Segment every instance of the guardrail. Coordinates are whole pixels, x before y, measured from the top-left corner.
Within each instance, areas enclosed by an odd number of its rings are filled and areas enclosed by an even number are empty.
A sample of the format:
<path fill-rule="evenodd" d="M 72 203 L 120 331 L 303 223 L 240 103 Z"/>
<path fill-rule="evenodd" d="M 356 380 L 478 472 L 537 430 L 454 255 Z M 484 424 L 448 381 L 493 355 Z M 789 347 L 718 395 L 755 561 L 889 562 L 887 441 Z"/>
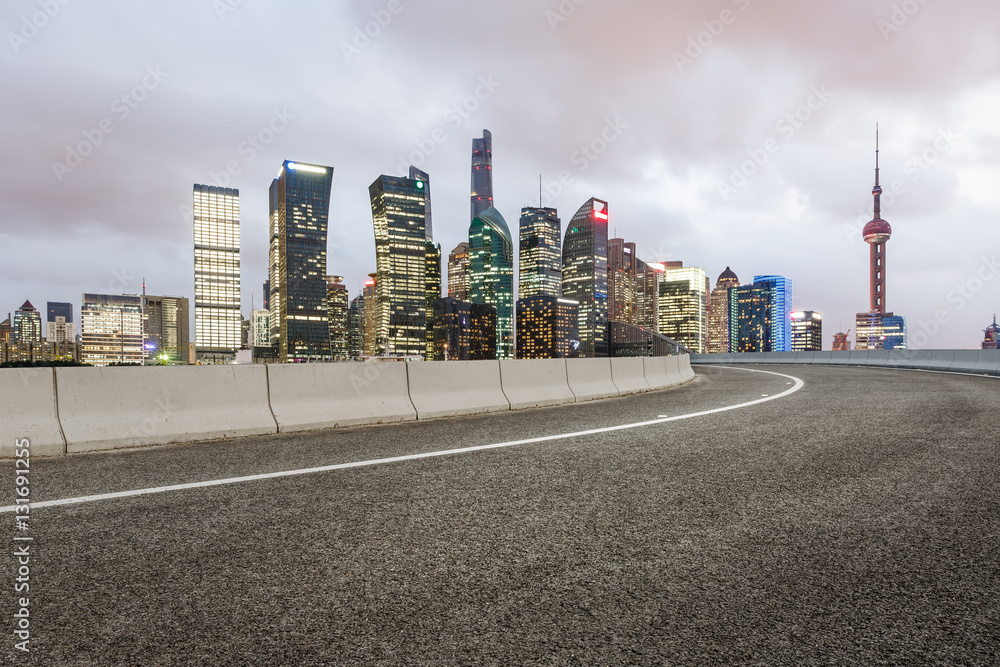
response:
<path fill-rule="evenodd" d="M 286 365 L 107 368 L 48 368 L 0 369 L 0 458 L 13 458 L 17 441 L 28 439 L 35 457 L 240 437 L 250 435 L 398 422 L 581 402 L 678 386 L 695 378 L 687 355 L 673 357 L 508 361 L 391 363 L 384 362 Z"/>
<path fill-rule="evenodd" d="M 898 368 L 956 372 L 1000 376 L 1000 350 L 901 350 L 857 351 L 838 352 L 785 352 L 722 354 L 701 354 L 691 355 L 691 364 L 786 364 L 856 366 Z"/>

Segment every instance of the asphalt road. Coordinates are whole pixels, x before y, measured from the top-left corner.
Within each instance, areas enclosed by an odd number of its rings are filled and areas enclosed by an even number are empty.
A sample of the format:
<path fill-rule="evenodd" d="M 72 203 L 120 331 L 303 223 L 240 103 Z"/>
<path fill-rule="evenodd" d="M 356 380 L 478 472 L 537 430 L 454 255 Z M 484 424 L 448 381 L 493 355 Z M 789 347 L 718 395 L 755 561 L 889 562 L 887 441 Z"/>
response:
<path fill-rule="evenodd" d="M 34 510 L 31 516 L 31 654 L 14 651 L 14 515 L 0 514 L 8 540 L 1 557 L 5 665 L 619 665 L 1000 664 L 1000 380 L 865 368 L 755 367 L 804 379 L 803 389 L 771 402 L 670 423 L 471 453 Z M 626 424 L 738 404 L 789 390 L 788 378 L 742 370 L 700 366 L 696 383 L 663 392 L 552 409 L 32 461 L 32 498 L 40 501 L 429 452 Z M 6 461 L 1 503 L 13 502 L 13 464 Z"/>

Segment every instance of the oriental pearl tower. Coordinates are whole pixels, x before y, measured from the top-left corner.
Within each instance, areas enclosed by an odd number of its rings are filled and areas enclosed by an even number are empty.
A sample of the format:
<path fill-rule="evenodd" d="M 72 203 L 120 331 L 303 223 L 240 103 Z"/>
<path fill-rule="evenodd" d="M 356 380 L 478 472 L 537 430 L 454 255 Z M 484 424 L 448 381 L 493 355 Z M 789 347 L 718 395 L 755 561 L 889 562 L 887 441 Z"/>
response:
<path fill-rule="evenodd" d="M 890 224 L 885 220 L 881 218 L 881 199 L 882 189 L 879 182 L 879 161 L 878 128 L 876 134 L 876 152 L 875 185 L 873 190 L 874 202 L 874 218 L 866 224 L 863 230 L 863 240 L 870 245 L 870 313 L 885 314 L 885 244 L 890 239 L 892 230 Z"/>
<path fill-rule="evenodd" d="M 866 224 L 863 230 L 863 240 L 870 245 L 870 310 L 866 313 L 858 313 L 856 321 L 856 350 L 883 350 L 906 348 L 906 327 L 905 318 L 886 311 L 885 294 L 886 266 L 886 244 L 891 236 L 892 230 L 890 224 L 881 217 L 881 196 L 883 191 L 879 181 L 879 161 L 878 131 L 876 127 L 876 152 L 875 185 L 872 191 L 874 198 L 874 218 Z"/>

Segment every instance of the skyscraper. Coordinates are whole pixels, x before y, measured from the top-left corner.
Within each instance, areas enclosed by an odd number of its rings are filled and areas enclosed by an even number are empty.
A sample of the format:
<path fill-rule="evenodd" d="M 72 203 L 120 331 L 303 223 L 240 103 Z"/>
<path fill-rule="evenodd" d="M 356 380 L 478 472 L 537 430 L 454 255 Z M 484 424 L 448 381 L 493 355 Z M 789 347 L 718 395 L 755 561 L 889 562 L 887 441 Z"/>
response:
<path fill-rule="evenodd" d="M 466 302 L 469 298 L 469 244 L 463 241 L 459 243 L 449 255 L 448 268 L 448 296 Z"/>
<path fill-rule="evenodd" d="M 654 263 L 649 263 L 637 258 L 636 287 L 636 314 L 635 325 L 651 333 L 659 333 L 659 286 L 665 270 L 662 264 Z"/>
<path fill-rule="evenodd" d="M 797 352 L 816 351 L 822 351 L 822 314 L 814 311 L 791 312 L 791 351 Z"/>
<path fill-rule="evenodd" d="M 781 276 L 755 276 L 753 284 L 736 287 L 729 290 L 729 308 L 730 346 L 731 352 L 772 352 L 791 351 L 791 315 L 792 293 L 791 281 Z"/>
<path fill-rule="evenodd" d="M 536 296 L 560 296 L 562 279 L 561 260 L 561 222 L 555 209 L 526 207 L 522 209 L 519 224 L 519 279 L 518 298 L 523 299 Z"/>
<path fill-rule="evenodd" d="M 471 195 L 471 211 L 470 220 L 494 206 L 492 178 L 492 135 L 489 131 L 484 129 L 482 138 L 474 138 L 472 148 Z"/>
<path fill-rule="evenodd" d="M 250 321 L 250 347 L 255 348 L 265 348 L 270 346 L 270 311 L 266 309 L 259 309 L 251 312 Z"/>
<path fill-rule="evenodd" d="M 495 306 L 488 304 L 476 304 L 448 297 L 435 300 L 433 318 L 434 352 L 433 359 L 439 361 L 491 360 L 496 359 L 497 321 Z"/>
<path fill-rule="evenodd" d="M 270 251 L 269 255 L 271 328 L 278 347 L 278 359 L 283 362 L 298 360 L 328 359 L 331 355 L 327 303 L 326 254 L 330 198 L 333 174 L 332 167 L 286 161 L 270 186 Z"/>
<path fill-rule="evenodd" d="M 490 208 L 475 216 L 469 230 L 470 266 L 470 299 L 472 303 L 494 305 L 497 311 L 497 359 L 512 359 L 514 354 L 513 325 L 513 245 L 509 229 L 502 215 L 494 208 Z"/>
<path fill-rule="evenodd" d="M 59 302 L 47 302 L 47 312 L 45 337 L 48 342 L 65 343 L 76 343 L 76 331 L 73 316 L 73 307 L 71 303 Z"/>
<path fill-rule="evenodd" d="M 442 256 L 440 244 L 435 244 L 429 237 L 425 244 L 425 261 L 426 271 L 425 275 L 426 295 L 426 325 L 427 329 L 426 342 L 427 347 L 425 359 L 434 360 L 434 334 L 433 329 L 434 303 L 441 297 L 442 281 Z"/>
<path fill-rule="evenodd" d="M 377 355 L 378 332 L 377 309 L 377 273 L 371 273 L 363 288 L 362 296 L 363 302 L 363 310 L 361 314 L 363 319 L 363 328 L 362 349 L 364 357 L 373 357 Z"/>
<path fill-rule="evenodd" d="M 425 185 L 424 181 L 382 175 L 369 188 L 375 235 L 377 278 L 376 286 L 377 354 L 391 356 L 425 356 L 427 352 L 427 241 L 425 225 L 426 212 Z"/>
<path fill-rule="evenodd" d="M 188 361 L 190 304 L 186 297 L 157 296 L 142 295 L 143 313 L 143 346 L 146 360 L 156 364 L 160 362 L 187 365 Z"/>
<path fill-rule="evenodd" d="M 142 297 L 137 295 L 111 295 L 84 293 L 82 297 L 81 317 L 82 361 L 95 366 L 106 366 L 112 364 L 143 364 L 143 334 Z"/>
<path fill-rule="evenodd" d="M 892 230 L 890 224 L 881 217 L 881 195 L 883 191 L 880 185 L 878 134 L 877 129 L 876 144 L 875 185 L 872 191 L 874 199 L 874 218 L 866 224 L 863 230 L 863 240 L 870 245 L 870 310 L 866 313 L 856 313 L 856 350 L 902 349 L 906 347 L 906 328 L 904 318 L 886 311 L 885 294 L 886 268 L 886 245 L 891 236 Z"/>
<path fill-rule="evenodd" d="M 544 359 L 577 357 L 579 350 L 578 321 L 578 302 L 551 295 L 537 295 L 517 300 L 517 359 Z"/>
<path fill-rule="evenodd" d="M 13 330 L 14 342 L 19 343 L 40 343 L 42 339 L 42 325 L 40 313 L 27 299 L 22 306 L 15 312 L 13 322 Z"/>
<path fill-rule="evenodd" d="M 706 353 L 731 353 L 729 335 L 729 289 L 740 286 L 739 280 L 736 274 L 727 266 L 725 270 L 718 278 L 715 289 L 711 291 L 709 312 L 707 318 L 707 332 Z"/>
<path fill-rule="evenodd" d="M 580 357 L 608 356 L 608 231 L 609 211 L 607 202 L 592 197 L 574 215 L 566 229 L 563 246 L 562 269 L 562 293 L 564 298 L 579 302 Z"/>
<path fill-rule="evenodd" d="M 430 179 L 429 174 L 411 165 L 409 168 L 409 179 L 424 182 L 425 210 L 426 208 L 425 221 L 425 229 L 426 239 L 430 242 L 433 238 L 431 196 Z"/>
<path fill-rule="evenodd" d="M 695 267 L 667 269 L 659 286 L 659 333 L 687 347 L 696 353 L 704 352 L 706 317 L 706 275 L 704 270 Z"/>
<path fill-rule="evenodd" d="M 364 353 L 364 298 L 362 294 L 351 300 L 348 312 L 348 356 L 350 360 L 359 360 Z"/>
<path fill-rule="evenodd" d="M 344 278 L 340 276 L 327 276 L 327 306 L 331 352 L 331 356 L 334 361 L 345 361 L 349 359 L 348 352 L 348 323 L 349 293 L 347 288 L 343 283 Z"/>
<path fill-rule="evenodd" d="M 638 260 L 635 242 L 625 242 L 623 238 L 613 238 L 608 240 L 608 320 L 637 325 L 638 287 Z"/>
<path fill-rule="evenodd" d="M 198 357 L 208 361 L 225 361 L 233 359 L 242 342 L 239 190 L 195 184 L 193 191 L 195 308 L 195 341 Z"/>

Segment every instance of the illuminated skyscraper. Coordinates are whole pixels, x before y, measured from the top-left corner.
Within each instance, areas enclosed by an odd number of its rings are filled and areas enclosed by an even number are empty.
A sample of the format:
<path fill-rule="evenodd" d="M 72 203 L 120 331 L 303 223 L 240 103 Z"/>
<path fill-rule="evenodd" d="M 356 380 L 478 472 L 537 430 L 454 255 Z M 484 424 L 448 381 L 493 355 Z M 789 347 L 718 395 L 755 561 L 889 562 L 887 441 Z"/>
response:
<path fill-rule="evenodd" d="M 359 360 L 364 353 L 364 297 L 360 295 L 351 300 L 348 312 L 348 355 L 350 360 Z"/>
<path fill-rule="evenodd" d="M 377 356 L 378 332 L 377 309 L 377 273 L 371 273 L 364 286 L 362 294 L 363 304 L 363 356 L 368 357 Z"/>
<path fill-rule="evenodd" d="M 707 336 L 706 353 L 726 353 L 731 352 L 729 341 L 729 289 L 740 286 L 739 280 L 736 274 L 727 266 L 725 270 L 718 278 L 715 289 L 711 292 L 709 312 L 707 316 Z"/>
<path fill-rule="evenodd" d="M 621 238 L 613 238 L 608 240 L 608 320 L 635 325 L 638 324 L 638 260 L 635 243 L 625 241 Z"/>
<path fill-rule="evenodd" d="M 494 206 L 492 175 L 492 135 L 489 131 L 484 129 L 482 139 L 474 137 L 472 151 L 471 192 L 471 211 L 470 220 Z"/>
<path fill-rule="evenodd" d="M 449 255 L 448 268 L 448 296 L 463 301 L 467 301 L 469 297 L 469 244 L 463 241 L 459 243 Z"/>
<path fill-rule="evenodd" d="M 349 293 L 347 288 L 343 283 L 344 278 L 340 276 L 327 276 L 327 310 L 328 314 L 331 356 L 334 361 L 345 361 L 349 359 L 348 352 L 348 323 Z"/>
<path fill-rule="evenodd" d="M 280 362 L 329 359 L 331 355 L 326 282 L 328 220 L 333 171 L 331 167 L 286 161 L 270 186 L 270 299 L 272 339 L 276 341 Z"/>
<path fill-rule="evenodd" d="M 377 325 L 376 354 L 401 357 L 416 356 L 426 357 L 427 352 L 427 255 L 425 182 L 419 180 L 381 175 L 369 188 L 375 234 L 377 281 L 376 317 Z"/>
<path fill-rule="evenodd" d="M 19 343 L 40 343 L 42 339 L 42 326 L 41 315 L 27 299 L 24 304 L 15 312 L 13 322 L 13 330 L 14 342 Z"/>
<path fill-rule="evenodd" d="M 425 212 L 425 234 L 428 241 L 433 240 L 432 213 L 430 179 L 429 174 L 411 165 L 409 168 L 409 179 L 424 182 Z"/>
<path fill-rule="evenodd" d="M 435 300 L 433 315 L 434 354 L 433 359 L 437 361 L 492 360 L 496 359 L 497 321 L 495 306 L 488 304 L 476 304 L 446 297 Z"/>
<path fill-rule="evenodd" d="M 513 325 L 513 245 L 509 229 L 502 215 L 493 207 L 477 215 L 472 221 L 469 231 L 470 265 L 470 299 L 472 303 L 494 305 L 497 311 L 497 354 L 499 359 L 512 359 L 514 354 Z"/>
<path fill-rule="evenodd" d="M 156 296 L 142 295 L 143 319 L 144 352 L 147 363 L 165 363 L 187 365 L 189 360 L 189 319 L 190 309 L 189 300 L 185 297 Z"/>
<path fill-rule="evenodd" d="M 578 302 L 549 295 L 538 295 L 521 299 L 517 303 L 517 359 L 544 359 L 577 357 L 579 353 L 578 318 Z"/>
<path fill-rule="evenodd" d="M 648 263 L 637 258 L 636 289 L 636 318 L 635 325 L 649 332 L 659 333 L 659 286 L 665 270 L 662 264 L 654 263 Z"/>
<path fill-rule="evenodd" d="M 609 211 L 607 202 L 592 197 L 574 215 L 567 227 L 564 239 L 562 263 L 562 296 L 579 303 L 579 321 L 580 357 L 608 357 L 608 231 Z"/>
<path fill-rule="evenodd" d="M 519 279 L 518 298 L 523 299 L 535 296 L 560 296 L 562 287 L 561 252 L 561 222 L 555 209 L 524 207 L 519 222 Z"/>
<path fill-rule="evenodd" d="M 83 293 L 81 310 L 82 362 L 97 366 L 105 366 L 116 363 L 141 365 L 143 361 L 143 334 L 142 297 L 137 295 L 108 295 Z"/>
<path fill-rule="evenodd" d="M 791 351 L 797 352 L 816 351 L 822 351 L 822 314 L 814 311 L 791 312 Z"/>
<path fill-rule="evenodd" d="M 198 357 L 207 361 L 227 361 L 233 359 L 242 342 L 240 239 L 240 215 L 239 190 L 194 184 L 193 195 L 195 301 L 195 341 Z"/>
<path fill-rule="evenodd" d="M 704 353 L 706 318 L 706 275 L 704 270 L 695 267 L 667 269 L 659 286 L 659 333 L 687 347 L 696 353 Z"/>
<path fill-rule="evenodd" d="M 428 238 L 425 245 L 425 260 L 426 272 L 425 276 L 426 294 L 426 321 L 427 333 L 426 342 L 427 346 L 425 358 L 431 361 L 434 357 L 434 335 L 433 328 L 434 306 L 435 301 L 442 297 L 442 254 L 440 244 L 436 244 Z"/>
<path fill-rule="evenodd" d="M 732 352 L 776 352 L 791 351 L 791 322 L 792 288 L 791 281 L 781 276 L 755 276 L 752 284 L 732 288 L 729 292 L 729 311 L 730 345 Z"/>

